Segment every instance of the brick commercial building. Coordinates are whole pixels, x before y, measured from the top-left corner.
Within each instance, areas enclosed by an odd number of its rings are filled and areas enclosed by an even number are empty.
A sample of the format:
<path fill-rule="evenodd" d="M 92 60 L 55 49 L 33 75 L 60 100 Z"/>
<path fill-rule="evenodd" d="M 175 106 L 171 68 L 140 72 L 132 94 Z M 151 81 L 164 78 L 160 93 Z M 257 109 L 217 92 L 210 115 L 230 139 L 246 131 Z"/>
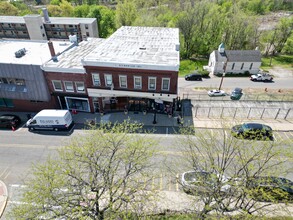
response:
<path fill-rule="evenodd" d="M 177 95 L 177 85 L 179 66 L 179 30 L 172 28 L 128 27 L 122 27 L 107 39 L 89 39 L 80 43 L 77 47 L 70 50 L 57 57 L 55 63 L 53 60 L 43 65 L 42 69 L 44 70 L 51 93 L 56 97 L 57 108 L 75 109 L 79 111 L 96 112 L 128 110 L 133 111 L 151 111 L 155 110 L 159 112 L 172 113 Z"/>
<path fill-rule="evenodd" d="M 174 110 L 178 91 L 177 89 L 179 65 L 179 30 L 175 28 L 137 27 L 121 27 L 110 37 L 106 39 L 94 38 L 89 38 L 85 41 L 80 42 L 76 39 L 72 46 L 60 53 L 57 53 L 54 44 L 49 44 L 52 59 L 45 62 L 41 65 L 50 97 L 51 108 L 75 110 L 86 112 L 129 111 L 142 112 L 153 111 L 160 112 L 168 114 L 172 114 Z"/>

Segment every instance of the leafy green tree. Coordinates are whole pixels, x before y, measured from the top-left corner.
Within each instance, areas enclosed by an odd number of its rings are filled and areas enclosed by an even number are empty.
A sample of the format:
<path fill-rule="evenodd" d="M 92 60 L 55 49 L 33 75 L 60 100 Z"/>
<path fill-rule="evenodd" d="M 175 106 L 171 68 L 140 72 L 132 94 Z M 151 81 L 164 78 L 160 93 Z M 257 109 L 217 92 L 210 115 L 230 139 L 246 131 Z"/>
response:
<path fill-rule="evenodd" d="M 73 8 L 75 9 L 73 11 L 74 17 L 80 17 L 84 18 L 88 16 L 86 15 L 88 15 L 90 10 L 90 6 L 88 5 L 82 4 L 84 5 L 79 5 Z"/>
<path fill-rule="evenodd" d="M 56 5 L 48 5 L 47 8 L 49 15 L 53 17 L 61 17 L 62 15 L 62 10 L 60 6 Z"/>
<path fill-rule="evenodd" d="M 236 211 L 244 215 L 251 215 L 256 213 L 261 216 L 276 211 L 281 207 L 272 205 L 279 202 L 278 198 L 274 197 L 274 193 L 281 195 L 286 199 L 286 194 L 282 192 L 260 190 L 259 188 L 251 185 L 249 180 L 256 180 L 260 176 L 273 176 L 286 175 L 288 165 L 286 162 L 292 160 L 292 152 L 287 147 L 292 145 L 292 140 L 276 143 L 273 141 L 252 141 L 235 138 L 227 132 L 228 125 L 222 125 L 224 129 L 217 131 L 212 131 L 196 130 L 185 128 L 181 130 L 185 136 L 178 139 L 178 144 L 183 151 L 182 156 L 178 161 L 179 167 L 185 167 L 186 171 L 191 170 L 197 172 L 209 172 L 211 176 L 207 179 L 198 177 L 199 182 L 189 187 L 182 186 L 184 190 L 190 193 L 194 196 L 194 207 L 198 212 L 198 218 L 205 219 L 211 212 L 216 216 L 220 218 Z M 271 201 L 268 203 L 263 203 L 261 199 L 265 199 Z M 178 173 L 178 168 L 173 169 L 173 173 Z"/>
<path fill-rule="evenodd" d="M 124 0 L 126 1 L 119 0 L 119 1 L 116 7 L 116 25 L 117 27 L 126 26 L 131 26 L 132 24 L 138 16 L 138 15 L 135 3 L 131 0 Z"/>
<path fill-rule="evenodd" d="M 99 35 L 100 37 L 105 38 L 109 36 L 116 30 L 115 25 L 115 12 L 111 9 L 110 9 L 105 6 L 92 6 L 88 15 L 86 16 L 88 17 L 95 18 L 97 19 Z"/>
<path fill-rule="evenodd" d="M 283 53 L 293 55 L 293 34 L 291 34 L 291 36 L 287 39 L 286 44 L 285 44 L 283 49 L 282 52 L 285 52 Z"/>
<path fill-rule="evenodd" d="M 14 16 L 18 15 L 18 9 L 14 6 L 8 2 L 1 1 L 0 4 L 0 14 L 3 15 Z"/>
<path fill-rule="evenodd" d="M 265 54 L 266 56 L 270 55 L 274 55 L 281 52 L 285 46 L 288 39 L 292 34 L 293 26 L 293 18 L 284 18 L 279 21 L 279 22 L 277 26 L 272 31 L 268 31 L 262 35 L 262 41 L 265 45 Z"/>
<path fill-rule="evenodd" d="M 282 18 L 279 22 L 276 28 L 278 32 L 278 34 L 277 41 L 275 47 L 276 52 L 280 53 L 283 49 L 288 39 L 293 33 L 293 17 L 289 17 L 291 18 Z"/>
<path fill-rule="evenodd" d="M 30 9 L 28 5 L 20 1 L 14 1 L 10 3 L 17 8 L 19 12 L 19 14 L 20 16 L 28 14 L 32 14 L 33 13 L 31 9 Z"/>
<path fill-rule="evenodd" d="M 61 0 L 51 0 L 50 3 L 50 5 L 58 5 L 58 7 L 61 3 Z"/>
<path fill-rule="evenodd" d="M 74 11 L 72 4 L 65 0 L 62 0 L 60 6 L 62 12 L 61 15 L 63 17 L 71 17 L 73 14 L 73 9 Z"/>
<path fill-rule="evenodd" d="M 142 182 L 141 179 L 147 179 L 152 171 L 153 164 L 150 160 L 154 153 L 154 141 L 144 135 L 138 135 L 134 134 L 142 127 L 138 124 L 125 123 L 112 125 L 105 124 L 84 133 L 73 138 L 69 144 L 58 151 L 58 155 L 50 157 L 44 164 L 36 164 L 33 168 L 33 177 L 25 184 L 28 186 L 22 198 L 22 202 L 14 207 L 10 214 L 13 219 L 37 219 L 41 218 L 50 219 L 103 219 L 107 217 L 111 219 L 120 219 L 129 212 L 136 212 L 138 216 L 151 195 L 151 191 L 146 192 L 146 183 Z"/>

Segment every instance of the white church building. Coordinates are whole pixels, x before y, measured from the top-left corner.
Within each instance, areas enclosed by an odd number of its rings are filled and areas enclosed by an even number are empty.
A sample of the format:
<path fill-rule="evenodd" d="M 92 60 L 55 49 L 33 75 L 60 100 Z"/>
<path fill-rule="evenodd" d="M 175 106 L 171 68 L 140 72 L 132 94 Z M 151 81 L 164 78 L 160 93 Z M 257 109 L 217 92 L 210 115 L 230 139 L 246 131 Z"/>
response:
<path fill-rule="evenodd" d="M 225 72 L 226 74 L 229 73 L 235 74 L 244 73 L 256 74 L 260 71 L 261 61 L 261 54 L 258 49 L 252 50 L 225 50 L 225 46 L 222 42 L 219 46 L 218 50 L 214 50 L 210 55 L 208 65 L 203 67 L 205 71 L 206 70 L 215 75 L 221 74 Z"/>

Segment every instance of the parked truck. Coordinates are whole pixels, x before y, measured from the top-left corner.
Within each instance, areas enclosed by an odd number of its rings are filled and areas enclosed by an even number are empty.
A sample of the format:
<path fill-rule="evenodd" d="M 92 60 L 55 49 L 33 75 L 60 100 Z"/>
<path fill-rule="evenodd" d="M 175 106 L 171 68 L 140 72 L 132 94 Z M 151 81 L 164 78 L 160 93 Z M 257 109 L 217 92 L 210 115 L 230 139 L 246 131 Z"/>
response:
<path fill-rule="evenodd" d="M 45 109 L 36 114 L 35 116 L 27 121 L 26 125 L 30 131 L 37 130 L 52 130 L 56 131 L 63 130 L 69 130 L 74 126 L 74 122 L 72 118 L 71 113 L 67 110 L 46 109 Z"/>
<path fill-rule="evenodd" d="M 251 78 L 249 78 L 253 81 L 257 81 L 268 82 L 273 80 L 273 76 L 269 74 L 264 73 L 262 74 L 251 75 Z"/>

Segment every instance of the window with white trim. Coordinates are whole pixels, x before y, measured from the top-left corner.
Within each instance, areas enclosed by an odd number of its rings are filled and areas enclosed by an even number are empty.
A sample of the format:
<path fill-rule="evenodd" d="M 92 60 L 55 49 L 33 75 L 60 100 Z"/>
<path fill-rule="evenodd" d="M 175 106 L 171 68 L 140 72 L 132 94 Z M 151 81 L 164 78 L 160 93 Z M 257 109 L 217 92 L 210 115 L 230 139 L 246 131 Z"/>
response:
<path fill-rule="evenodd" d="M 127 88 L 127 76 L 125 75 L 119 75 L 119 82 L 120 88 Z"/>
<path fill-rule="evenodd" d="M 84 82 L 75 82 L 75 84 L 77 92 L 85 92 L 85 89 Z"/>
<path fill-rule="evenodd" d="M 60 80 L 56 81 L 58 80 L 53 80 L 52 83 L 55 91 L 63 91 L 63 89 L 62 84 Z"/>
<path fill-rule="evenodd" d="M 148 80 L 148 89 L 151 90 L 155 90 L 156 88 L 156 77 L 149 77 Z"/>
<path fill-rule="evenodd" d="M 111 87 L 112 85 L 112 75 L 110 74 L 105 74 L 105 84 L 107 87 Z"/>
<path fill-rule="evenodd" d="M 69 81 L 65 81 L 64 83 L 65 89 L 67 92 L 74 92 L 73 82 Z"/>
<path fill-rule="evenodd" d="M 96 86 L 100 86 L 101 85 L 100 80 L 100 75 L 97 73 L 93 73 L 92 76 L 93 85 Z"/>
<path fill-rule="evenodd" d="M 169 91 L 170 83 L 170 78 L 162 78 L 162 90 Z"/>
<path fill-rule="evenodd" d="M 134 76 L 134 89 L 142 89 L 142 77 L 140 76 Z"/>

